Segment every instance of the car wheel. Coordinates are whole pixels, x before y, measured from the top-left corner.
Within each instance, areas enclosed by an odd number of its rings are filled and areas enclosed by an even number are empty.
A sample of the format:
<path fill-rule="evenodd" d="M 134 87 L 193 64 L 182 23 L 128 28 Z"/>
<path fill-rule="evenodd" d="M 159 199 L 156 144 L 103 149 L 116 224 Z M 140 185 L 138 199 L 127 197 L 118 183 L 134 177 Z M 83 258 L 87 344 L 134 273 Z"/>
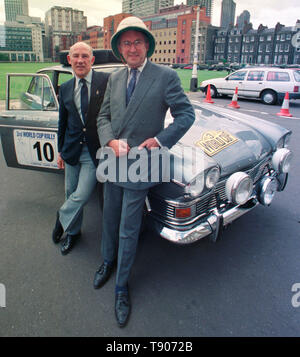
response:
<path fill-rule="evenodd" d="M 211 95 L 212 98 L 216 98 L 218 94 L 216 87 L 215 88 L 212 84 L 210 87 Z M 207 88 L 209 87 L 206 87 L 205 93 L 207 94 Z"/>
<path fill-rule="evenodd" d="M 276 92 L 275 92 L 271 90 L 267 90 L 261 93 L 261 99 L 264 104 L 271 105 L 275 104 L 277 101 L 277 96 Z"/>

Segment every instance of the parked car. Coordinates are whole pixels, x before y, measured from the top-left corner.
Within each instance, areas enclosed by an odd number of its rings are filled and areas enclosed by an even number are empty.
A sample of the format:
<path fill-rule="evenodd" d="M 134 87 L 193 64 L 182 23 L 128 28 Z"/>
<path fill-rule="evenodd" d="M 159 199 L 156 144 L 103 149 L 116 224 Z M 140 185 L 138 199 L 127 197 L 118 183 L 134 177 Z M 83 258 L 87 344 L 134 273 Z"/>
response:
<path fill-rule="evenodd" d="M 261 67 L 245 67 L 223 78 L 217 78 L 204 81 L 200 84 L 200 90 L 205 94 L 209 83 L 211 86 L 211 96 L 216 97 L 219 95 L 232 95 L 238 86 L 238 95 L 242 97 L 260 99 L 265 104 L 275 104 L 279 101 L 283 101 L 286 92 L 289 92 L 289 99 L 300 99 L 300 68 L 291 68 Z"/>
<path fill-rule="evenodd" d="M 270 206 L 276 192 L 282 191 L 286 186 L 292 153 L 288 148 L 291 131 L 272 123 L 240 113 L 238 117 L 229 109 L 213 106 L 192 100 L 196 116 L 195 123 L 176 145 L 169 150 L 171 179 L 150 189 L 146 202 L 146 219 L 160 236 L 175 243 L 187 244 L 209 236 L 213 242 L 221 237 L 222 228 L 253 209 L 259 204 Z M 56 66 L 41 71 L 37 74 L 8 74 L 7 79 L 7 91 L 6 110 L 0 112 L 0 131 L 2 148 L 7 165 L 11 167 L 58 173 L 63 172 L 56 167 L 57 150 L 58 101 L 57 96 L 59 83 L 72 75 L 70 68 L 65 66 Z M 114 64 L 94 65 L 95 70 L 112 71 L 117 70 L 122 64 Z M 173 119 L 169 111 L 166 118 L 166 125 L 170 124 Z"/>

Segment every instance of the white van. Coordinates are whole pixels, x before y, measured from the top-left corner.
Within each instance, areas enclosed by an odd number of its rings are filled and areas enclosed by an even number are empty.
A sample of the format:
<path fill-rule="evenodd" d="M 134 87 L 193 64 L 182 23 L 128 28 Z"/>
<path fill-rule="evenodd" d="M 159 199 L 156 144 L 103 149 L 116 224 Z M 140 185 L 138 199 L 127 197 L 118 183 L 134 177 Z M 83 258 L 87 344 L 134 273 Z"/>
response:
<path fill-rule="evenodd" d="M 286 92 L 289 92 L 289 99 L 300 99 L 300 68 L 288 68 L 266 67 L 246 67 L 231 74 L 224 78 L 217 78 L 203 81 L 200 86 L 200 90 L 206 94 L 208 85 L 209 83 L 211 86 L 211 96 L 216 97 L 219 95 L 232 95 L 238 86 L 238 96 L 250 98 L 260 98 L 264 104 L 274 104 L 283 100 Z"/>

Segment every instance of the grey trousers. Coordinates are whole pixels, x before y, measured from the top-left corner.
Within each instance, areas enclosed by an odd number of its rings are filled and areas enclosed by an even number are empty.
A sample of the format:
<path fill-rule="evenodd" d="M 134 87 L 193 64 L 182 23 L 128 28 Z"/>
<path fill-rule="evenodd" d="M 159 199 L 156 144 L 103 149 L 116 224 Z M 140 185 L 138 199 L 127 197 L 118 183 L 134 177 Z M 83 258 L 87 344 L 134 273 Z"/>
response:
<path fill-rule="evenodd" d="M 107 181 L 104 185 L 104 201 L 102 227 L 102 235 L 101 248 L 103 259 L 112 262 L 117 259 L 117 268 L 116 285 L 123 288 L 127 285 L 132 266 L 135 258 L 143 212 L 143 208 L 148 191 L 148 189 L 142 190 L 134 190 L 123 188 Z"/>

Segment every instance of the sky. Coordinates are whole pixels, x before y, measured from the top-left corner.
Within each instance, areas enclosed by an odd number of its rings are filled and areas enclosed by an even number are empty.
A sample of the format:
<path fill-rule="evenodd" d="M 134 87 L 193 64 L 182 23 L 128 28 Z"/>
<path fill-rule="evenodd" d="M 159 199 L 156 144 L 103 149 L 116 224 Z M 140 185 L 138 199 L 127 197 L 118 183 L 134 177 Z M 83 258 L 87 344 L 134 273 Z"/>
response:
<path fill-rule="evenodd" d="M 251 16 L 250 19 L 255 30 L 261 24 L 271 28 L 275 26 L 278 21 L 284 25 L 289 26 L 294 26 L 297 20 L 300 19 L 300 0 L 235 0 L 236 6 L 236 16 L 240 14 L 243 10 L 248 10 Z M 28 0 L 29 6 L 29 16 L 41 17 L 44 21 L 45 12 L 53 6 L 58 6 L 71 7 L 75 9 L 82 10 L 87 18 L 88 22 L 88 26 L 97 25 L 103 26 L 103 18 L 112 15 L 122 12 L 122 0 L 42 0 Z M 213 14 L 212 19 L 212 25 L 220 26 L 221 0 L 214 0 Z M 0 0 L 0 25 L 5 21 L 4 0 Z M 175 5 L 185 1 L 186 0 L 174 0 Z"/>

